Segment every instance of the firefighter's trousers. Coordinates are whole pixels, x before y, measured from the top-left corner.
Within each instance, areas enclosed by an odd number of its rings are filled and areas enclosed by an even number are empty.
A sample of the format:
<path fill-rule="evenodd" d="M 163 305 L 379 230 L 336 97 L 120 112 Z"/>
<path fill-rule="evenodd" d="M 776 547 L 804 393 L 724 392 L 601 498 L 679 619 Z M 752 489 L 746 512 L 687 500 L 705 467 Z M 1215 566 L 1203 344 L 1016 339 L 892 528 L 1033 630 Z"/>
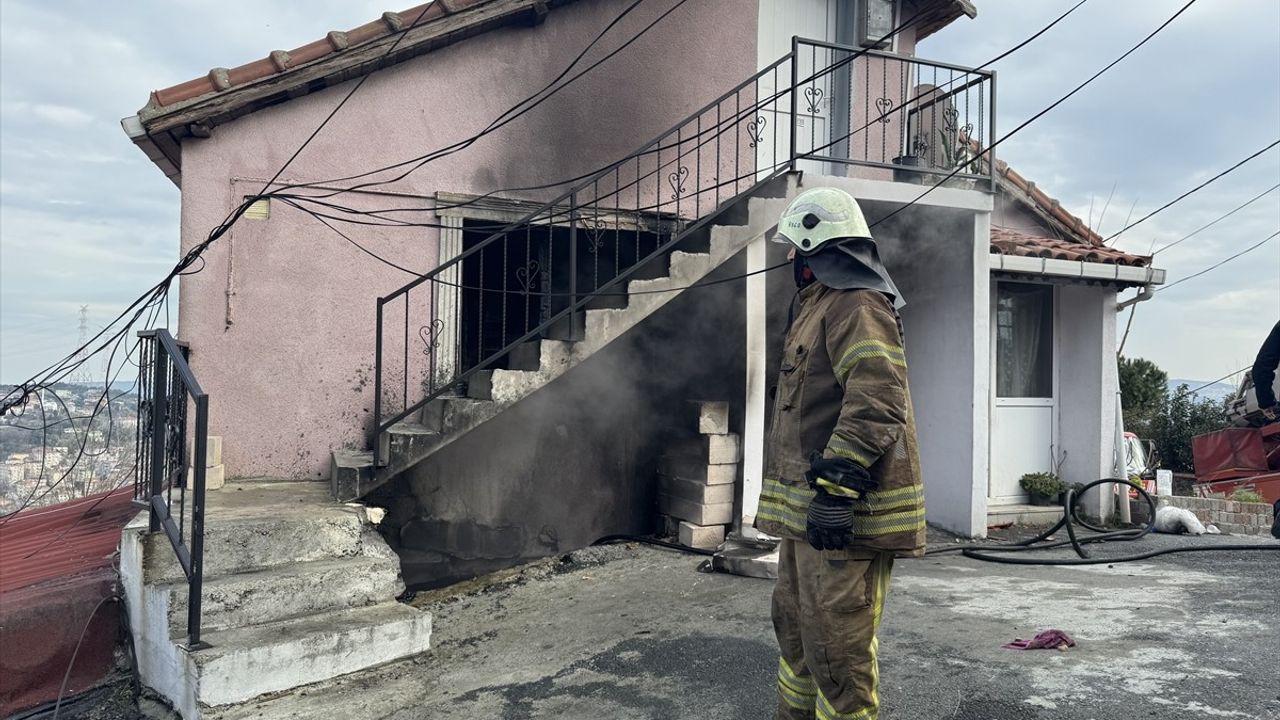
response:
<path fill-rule="evenodd" d="M 877 720 L 879 709 L 877 652 L 877 634 L 894 561 L 892 553 L 862 552 L 863 559 L 853 558 L 859 553 L 819 552 L 802 540 L 782 539 L 779 550 L 778 580 L 773 596 L 772 615 L 780 650 L 777 720 Z"/>

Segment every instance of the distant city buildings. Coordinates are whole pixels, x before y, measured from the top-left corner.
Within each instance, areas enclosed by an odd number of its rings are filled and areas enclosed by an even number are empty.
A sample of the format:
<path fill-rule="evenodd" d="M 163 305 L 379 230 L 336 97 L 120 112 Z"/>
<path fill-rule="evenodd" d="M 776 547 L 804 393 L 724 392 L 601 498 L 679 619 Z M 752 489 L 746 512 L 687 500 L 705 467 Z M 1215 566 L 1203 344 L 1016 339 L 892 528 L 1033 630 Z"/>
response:
<path fill-rule="evenodd" d="M 115 489 L 131 482 L 136 467 L 137 395 L 114 392 L 109 406 L 101 400 L 102 386 L 65 384 L 57 386 L 29 403 L 21 414 L 0 417 L 0 516 L 28 507 L 45 506 Z"/>

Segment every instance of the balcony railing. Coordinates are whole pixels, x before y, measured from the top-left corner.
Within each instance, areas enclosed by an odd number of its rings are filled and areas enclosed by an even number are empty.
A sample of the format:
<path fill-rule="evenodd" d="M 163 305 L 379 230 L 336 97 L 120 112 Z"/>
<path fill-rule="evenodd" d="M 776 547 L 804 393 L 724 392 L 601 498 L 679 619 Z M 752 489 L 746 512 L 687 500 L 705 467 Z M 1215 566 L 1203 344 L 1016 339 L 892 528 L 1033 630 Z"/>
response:
<path fill-rule="evenodd" d="M 832 164 L 821 170 L 828 174 L 853 174 L 871 177 L 888 177 L 915 182 L 932 182 L 955 171 L 960 184 L 976 185 L 979 180 L 991 181 L 992 165 L 987 157 L 976 156 L 995 141 L 995 73 L 873 50 L 869 51 L 836 44 L 796 39 L 793 46 L 794 66 L 794 156 Z M 846 166 L 880 170 L 858 170 Z"/>

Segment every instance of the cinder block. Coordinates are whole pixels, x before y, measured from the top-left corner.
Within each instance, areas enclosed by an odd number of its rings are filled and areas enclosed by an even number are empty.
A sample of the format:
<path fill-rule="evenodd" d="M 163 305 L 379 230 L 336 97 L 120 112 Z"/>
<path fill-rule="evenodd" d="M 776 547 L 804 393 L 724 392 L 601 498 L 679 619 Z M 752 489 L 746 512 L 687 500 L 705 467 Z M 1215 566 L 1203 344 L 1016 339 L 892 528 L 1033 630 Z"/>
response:
<path fill-rule="evenodd" d="M 724 542 L 725 532 L 724 526 L 720 525 L 705 526 L 692 524 L 687 522 L 680 522 L 678 527 L 679 537 L 679 543 L 688 547 L 707 549 L 717 548 Z"/>
<path fill-rule="evenodd" d="M 706 435 L 725 435 L 729 433 L 729 402 L 713 401 L 700 401 L 699 406 L 699 433 Z"/>
<path fill-rule="evenodd" d="M 205 469 L 205 487 L 206 491 L 216 490 L 222 488 L 225 484 L 225 465 L 219 464 Z M 194 488 L 194 468 L 188 468 L 187 486 L 189 490 Z"/>
<path fill-rule="evenodd" d="M 731 433 L 723 435 L 710 435 L 706 436 L 708 451 L 708 463 L 712 465 L 727 464 L 735 464 L 741 461 L 742 448 L 740 436 Z"/>
<path fill-rule="evenodd" d="M 697 525 L 704 525 L 727 524 L 732 522 L 733 510 L 733 503 L 704 504 L 670 495 L 659 493 L 659 511 Z"/>
<path fill-rule="evenodd" d="M 213 467 L 222 464 L 222 436 L 207 436 L 206 448 L 205 467 Z M 195 450 L 193 441 L 191 445 L 192 465 L 196 460 L 194 456 Z"/>
<path fill-rule="evenodd" d="M 689 453 L 663 456 L 660 465 L 660 471 L 664 476 L 677 477 L 710 485 L 733 484 L 738 478 L 738 467 L 737 463 L 710 465 L 696 453 Z"/>
<path fill-rule="evenodd" d="M 734 501 L 736 486 L 732 484 L 712 484 L 676 477 L 660 476 L 659 483 L 659 491 L 666 494 L 704 504 L 732 503 Z"/>

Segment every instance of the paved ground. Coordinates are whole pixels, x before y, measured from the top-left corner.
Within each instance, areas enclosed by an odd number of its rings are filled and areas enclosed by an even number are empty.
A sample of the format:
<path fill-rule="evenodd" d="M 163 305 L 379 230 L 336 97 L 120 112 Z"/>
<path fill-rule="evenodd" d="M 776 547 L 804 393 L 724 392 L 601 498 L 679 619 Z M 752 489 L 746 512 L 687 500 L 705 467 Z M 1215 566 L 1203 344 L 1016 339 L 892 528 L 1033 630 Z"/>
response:
<path fill-rule="evenodd" d="M 1280 556 L 1265 552 L 1179 554 L 1144 562 L 1075 568 L 1012 567 L 946 555 L 898 563 L 882 636 L 883 720 L 1199 720 L 1205 718 L 1280 719 Z M 362 717 L 389 720 L 535 719 L 540 718 L 762 720 L 771 716 L 776 658 L 768 615 L 770 581 L 697 573 L 698 557 L 641 546 L 592 549 L 486 582 L 413 600 L 436 611 L 435 649 L 427 656 L 380 669 L 337 687 L 317 688 L 278 700 L 271 708 L 247 709 L 243 717 L 327 717 L 343 702 L 359 702 Z M 1069 631 L 1080 644 L 1070 652 L 1002 650 L 1001 644 L 1051 626 Z M 1178 538 L 1163 536 L 1142 540 L 1141 550 L 1175 545 L 1275 541 L 1224 537 Z M 1106 552 L 1138 550 L 1136 542 Z"/>
<path fill-rule="evenodd" d="M 898 563 L 882 635 L 883 720 L 1123 720 L 1280 719 L 1280 554 L 1231 552 L 1174 555 L 1142 562 L 1074 568 L 998 566 L 948 555 Z M 644 546 L 588 550 L 471 584 L 417 597 L 412 601 L 435 611 L 434 650 L 427 655 L 226 714 L 224 718 L 327 718 L 343 716 L 388 720 L 536 719 L 540 718 L 762 720 L 771 717 L 776 658 L 767 610 L 772 582 L 696 572 L 701 558 Z M 1002 643 L 1050 627 L 1065 629 L 1080 643 L 1070 652 L 1002 650 Z M 1252 538 L 1160 536 L 1099 551 L 1114 553 L 1180 545 L 1275 541 Z"/>

